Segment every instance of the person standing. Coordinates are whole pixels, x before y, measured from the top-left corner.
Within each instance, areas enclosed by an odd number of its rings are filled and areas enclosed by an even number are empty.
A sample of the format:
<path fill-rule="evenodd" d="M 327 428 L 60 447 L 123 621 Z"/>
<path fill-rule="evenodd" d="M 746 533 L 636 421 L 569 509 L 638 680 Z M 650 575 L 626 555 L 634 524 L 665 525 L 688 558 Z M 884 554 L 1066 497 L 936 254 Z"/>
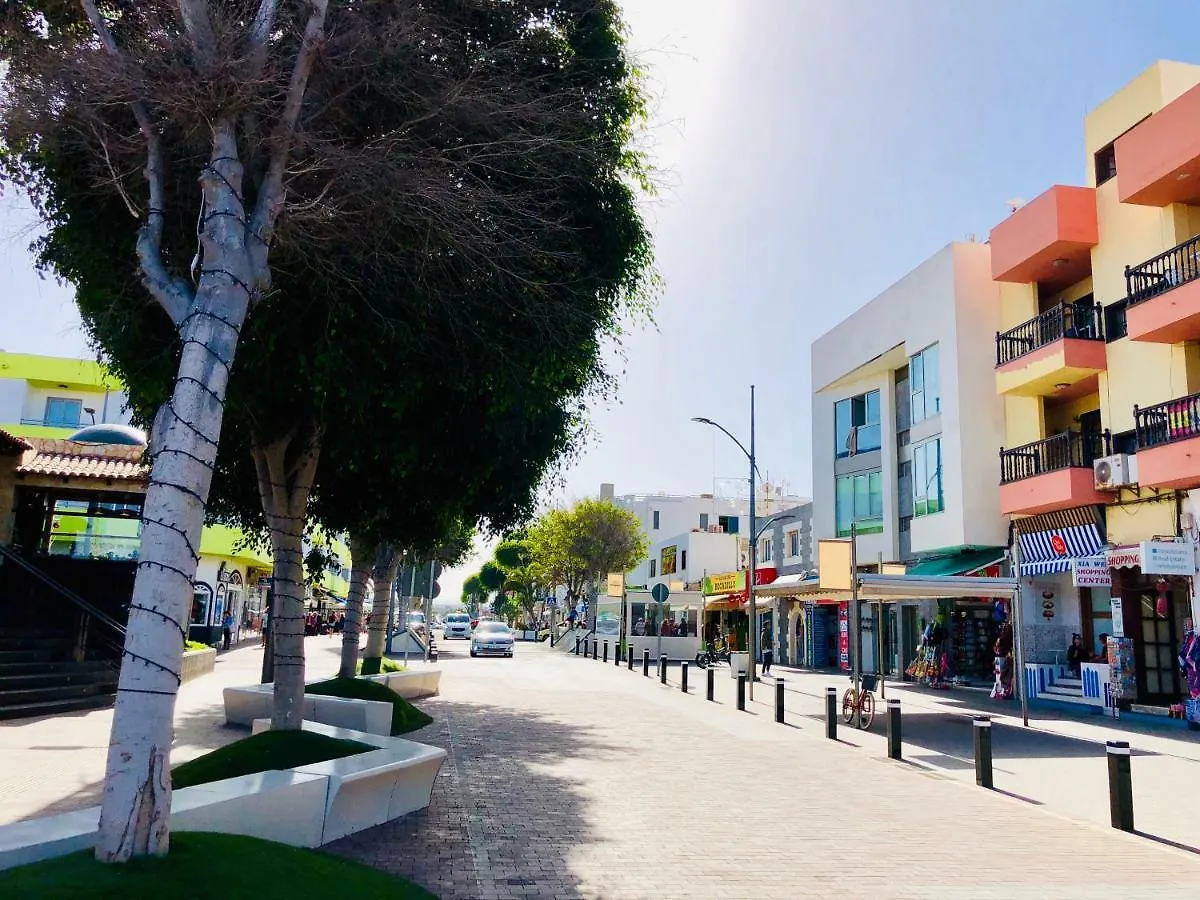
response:
<path fill-rule="evenodd" d="M 774 653 L 770 626 L 764 623 L 760 636 L 760 646 L 762 654 L 762 673 L 764 676 L 769 675 L 773 660 Z"/>
<path fill-rule="evenodd" d="M 232 611 L 227 609 L 225 612 L 221 622 L 222 634 L 223 650 L 230 650 L 234 618 Z"/>

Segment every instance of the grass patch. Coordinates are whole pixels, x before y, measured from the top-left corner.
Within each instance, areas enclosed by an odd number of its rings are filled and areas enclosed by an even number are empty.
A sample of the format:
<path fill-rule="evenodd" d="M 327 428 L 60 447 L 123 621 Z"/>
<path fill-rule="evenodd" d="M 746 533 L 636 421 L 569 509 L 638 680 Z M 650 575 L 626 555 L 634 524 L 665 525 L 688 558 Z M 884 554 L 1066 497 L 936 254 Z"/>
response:
<path fill-rule="evenodd" d="M 185 643 L 185 652 L 199 651 L 212 649 L 211 645 L 205 644 L 197 641 L 187 640 Z"/>
<path fill-rule="evenodd" d="M 379 674 L 384 674 L 401 672 L 406 671 L 406 666 L 402 663 L 398 662 L 386 657 L 381 657 L 381 666 Z M 357 664 L 356 672 L 362 675 L 363 661 L 361 658 Z"/>
<path fill-rule="evenodd" d="M 334 678 L 326 681 L 311 684 L 306 687 L 306 693 L 345 698 L 391 702 L 393 709 L 391 735 L 400 735 L 419 729 L 431 723 L 432 718 L 384 685 L 373 681 L 357 678 Z"/>
<path fill-rule="evenodd" d="M 345 757 L 377 748 L 359 742 L 332 738 L 318 733 L 303 731 L 267 731 L 238 741 L 172 768 L 172 784 L 174 788 L 182 788 L 247 774 L 295 767 Z"/>
<path fill-rule="evenodd" d="M 79 900 L 84 897 L 105 900 L 198 900 L 219 895 L 224 900 L 301 900 L 342 896 L 387 898 L 391 900 L 436 900 L 435 896 L 412 883 L 353 862 L 317 852 L 250 837 L 200 832 L 172 833 L 170 853 L 164 858 L 139 859 L 124 865 L 106 865 L 95 862 L 91 849 L 0 872 L 0 896 L 44 900 Z"/>

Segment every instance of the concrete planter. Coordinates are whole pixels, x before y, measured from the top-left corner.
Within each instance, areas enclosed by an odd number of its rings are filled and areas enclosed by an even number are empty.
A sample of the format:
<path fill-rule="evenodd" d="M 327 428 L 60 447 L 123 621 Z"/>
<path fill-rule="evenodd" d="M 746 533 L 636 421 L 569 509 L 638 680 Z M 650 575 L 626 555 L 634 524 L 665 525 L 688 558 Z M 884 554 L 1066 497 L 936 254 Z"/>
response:
<path fill-rule="evenodd" d="M 204 650 L 192 651 L 185 651 L 182 661 L 181 672 L 181 679 L 185 682 L 213 671 L 215 666 L 217 652 L 215 648 L 209 648 Z"/>
<path fill-rule="evenodd" d="M 391 733 L 392 704 L 388 702 L 336 697 L 305 693 L 302 713 L 304 720 L 329 726 L 386 736 Z M 273 702 L 273 684 L 224 688 L 223 696 L 227 724 L 252 726 L 256 720 L 270 718 Z"/>
<path fill-rule="evenodd" d="M 417 669 L 408 669 L 402 672 L 388 673 L 363 677 L 384 684 L 400 696 L 408 700 L 437 695 L 439 691 L 441 669 L 424 667 Z"/>

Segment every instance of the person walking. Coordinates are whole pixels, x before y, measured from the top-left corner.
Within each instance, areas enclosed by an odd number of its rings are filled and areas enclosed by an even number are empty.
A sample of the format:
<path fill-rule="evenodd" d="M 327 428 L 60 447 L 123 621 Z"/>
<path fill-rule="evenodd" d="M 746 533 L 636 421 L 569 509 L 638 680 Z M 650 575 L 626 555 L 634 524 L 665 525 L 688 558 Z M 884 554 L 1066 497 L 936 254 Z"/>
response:
<path fill-rule="evenodd" d="M 226 610 L 221 622 L 222 632 L 223 650 L 227 651 L 230 649 L 234 620 L 234 616 L 231 610 Z"/>
<path fill-rule="evenodd" d="M 774 654 L 770 626 L 764 623 L 760 636 L 760 646 L 762 654 L 762 674 L 765 676 L 770 674 Z"/>

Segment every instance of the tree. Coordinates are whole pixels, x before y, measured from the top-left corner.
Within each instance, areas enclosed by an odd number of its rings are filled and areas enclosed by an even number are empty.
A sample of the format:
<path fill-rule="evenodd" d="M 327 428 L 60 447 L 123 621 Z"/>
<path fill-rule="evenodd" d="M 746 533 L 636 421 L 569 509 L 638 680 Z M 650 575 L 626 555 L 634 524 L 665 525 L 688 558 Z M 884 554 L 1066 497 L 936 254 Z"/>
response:
<path fill-rule="evenodd" d="M 461 601 L 468 612 L 473 618 L 477 616 L 481 606 L 487 602 L 488 592 L 483 586 L 478 573 L 465 579 L 461 596 Z"/>
<path fill-rule="evenodd" d="M 502 541 L 494 552 L 494 561 L 505 573 L 504 590 L 514 599 L 529 621 L 533 622 L 537 620 L 537 605 L 548 586 L 542 579 L 542 572 L 535 564 L 528 540 L 523 536 L 515 536 Z"/>

